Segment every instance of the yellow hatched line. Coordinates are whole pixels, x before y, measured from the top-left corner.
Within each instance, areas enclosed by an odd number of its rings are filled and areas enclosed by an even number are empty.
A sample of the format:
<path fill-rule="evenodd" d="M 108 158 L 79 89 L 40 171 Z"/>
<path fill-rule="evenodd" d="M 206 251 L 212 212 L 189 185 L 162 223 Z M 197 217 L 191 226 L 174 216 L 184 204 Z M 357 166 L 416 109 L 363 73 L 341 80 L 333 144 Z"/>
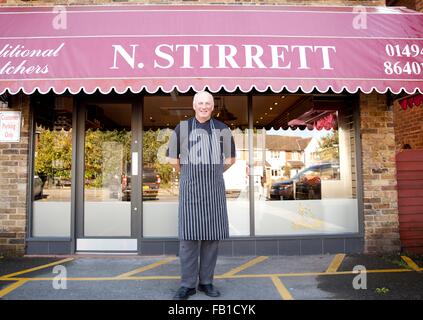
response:
<path fill-rule="evenodd" d="M 2 290 L 0 290 L 0 298 L 2 298 L 4 297 L 11 292 L 25 284 L 25 283 L 29 281 L 26 280 L 20 280 L 10 285 Z"/>
<path fill-rule="evenodd" d="M 402 259 L 406 262 L 409 267 L 415 271 L 420 271 L 421 269 L 413 260 L 406 256 L 401 256 Z"/>
<path fill-rule="evenodd" d="M 283 300 L 294 300 L 293 296 L 291 295 L 289 291 L 278 277 L 272 276 L 271 279 L 273 283 L 278 291 Z"/>
<path fill-rule="evenodd" d="M 115 277 L 118 279 L 125 278 L 126 278 L 136 274 L 141 273 L 145 271 L 153 269 L 160 266 L 171 262 L 177 259 L 175 258 L 177 257 L 170 257 L 172 258 L 167 258 L 148 265 L 131 271 L 126 273 L 121 274 Z"/>
<path fill-rule="evenodd" d="M 0 279 L 10 278 L 13 277 L 24 274 L 36 271 L 47 268 L 53 266 L 61 264 L 74 260 L 74 258 L 69 258 L 61 260 L 55 262 L 44 265 L 43 265 L 29 269 L 24 270 L 6 275 L 5 276 L 1 276 Z"/>
<path fill-rule="evenodd" d="M 222 277 L 226 277 L 235 275 L 235 274 L 240 272 L 248 268 L 264 261 L 268 259 L 268 257 L 266 256 L 259 256 L 245 263 L 240 266 L 233 269 L 221 275 Z"/>
<path fill-rule="evenodd" d="M 326 271 L 326 273 L 333 273 L 337 272 L 338 269 L 342 263 L 346 255 L 344 254 L 336 254 L 334 258 L 329 266 Z"/>

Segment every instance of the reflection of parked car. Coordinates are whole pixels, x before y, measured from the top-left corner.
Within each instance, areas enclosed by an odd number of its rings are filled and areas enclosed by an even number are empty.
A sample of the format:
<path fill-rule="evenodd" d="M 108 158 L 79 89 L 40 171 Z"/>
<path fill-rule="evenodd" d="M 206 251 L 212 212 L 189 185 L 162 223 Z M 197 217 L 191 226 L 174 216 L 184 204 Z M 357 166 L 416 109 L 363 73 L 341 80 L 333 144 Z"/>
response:
<path fill-rule="evenodd" d="M 292 178 L 288 180 L 277 182 L 272 184 L 269 197 L 272 200 L 290 200 L 321 199 L 321 180 L 335 179 L 339 179 L 339 164 L 325 163 L 314 165 L 304 169 L 298 173 Z"/>
<path fill-rule="evenodd" d="M 148 168 L 144 167 L 143 170 L 143 199 L 146 200 L 152 200 L 156 199 L 158 194 L 160 183 L 160 177 L 155 171 L 153 168 Z"/>
<path fill-rule="evenodd" d="M 142 189 L 143 200 L 155 200 L 158 194 L 160 183 L 160 177 L 153 168 L 144 167 L 143 170 L 143 191 Z M 131 201 L 131 177 L 124 175 L 122 178 L 122 201 Z"/>
<path fill-rule="evenodd" d="M 42 199 L 43 195 L 43 186 L 44 184 L 42 180 L 39 176 L 34 176 L 33 185 L 33 194 L 34 200 Z"/>

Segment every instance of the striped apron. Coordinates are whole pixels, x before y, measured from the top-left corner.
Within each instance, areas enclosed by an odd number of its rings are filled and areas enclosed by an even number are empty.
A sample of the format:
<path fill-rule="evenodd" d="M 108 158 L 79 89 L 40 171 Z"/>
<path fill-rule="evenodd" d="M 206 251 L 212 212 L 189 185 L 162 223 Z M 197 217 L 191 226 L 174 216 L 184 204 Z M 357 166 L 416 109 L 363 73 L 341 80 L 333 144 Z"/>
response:
<path fill-rule="evenodd" d="M 181 165 L 179 204 L 179 239 L 184 240 L 221 240 L 229 237 L 229 228 L 224 180 L 223 176 L 224 164 L 223 156 L 219 141 L 216 134 L 213 119 L 209 119 L 210 131 L 197 128 L 197 121 L 194 117 L 192 120 L 192 129 L 188 139 L 188 162 Z"/>

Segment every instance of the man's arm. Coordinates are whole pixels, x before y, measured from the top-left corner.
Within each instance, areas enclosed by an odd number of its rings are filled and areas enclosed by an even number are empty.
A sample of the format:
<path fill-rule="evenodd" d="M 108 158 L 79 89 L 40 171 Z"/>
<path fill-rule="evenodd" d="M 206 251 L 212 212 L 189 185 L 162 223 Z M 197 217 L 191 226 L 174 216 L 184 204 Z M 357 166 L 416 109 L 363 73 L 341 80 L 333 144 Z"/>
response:
<path fill-rule="evenodd" d="M 180 125 L 178 124 L 175 129 L 172 133 L 169 140 L 168 147 L 166 153 L 166 157 L 167 163 L 171 165 L 176 171 L 178 174 L 180 171 L 180 162 L 179 158 L 180 148 Z"/>

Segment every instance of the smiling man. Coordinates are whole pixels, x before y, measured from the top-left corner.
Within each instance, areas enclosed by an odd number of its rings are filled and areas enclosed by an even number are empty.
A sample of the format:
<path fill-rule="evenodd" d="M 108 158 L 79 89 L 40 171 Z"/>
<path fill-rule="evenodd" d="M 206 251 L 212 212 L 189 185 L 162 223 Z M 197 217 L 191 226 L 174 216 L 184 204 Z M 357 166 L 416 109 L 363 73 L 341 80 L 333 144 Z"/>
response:
<path fill-rule="evenodd" d="M 214 109 L 214 100 L 210 93 L 202 91 L 194 95 L 193 106 L 196 115 L 187 121 L 182 121 L 176 128 L 169 142 L 168 157 L 170 162 L 180 174 L 179 213 L 179 222 L 178 227 L 180 244 L 179 253 L 181 265 L 181 286 L 174 296 L 175 299 L 183 300 L 196 293 L 197 280 L 199 280 L 198 290 L 212 297 L 217 297 L 221 294 L 213 285 L 214 270 L 216 265 L 219 241 L 229 237 L 229 229 L 223 172 L 229 168 L 235 161 L 235 147 L 233 138 L 229 129 L 224 123 L 212 118 L 212 113 Z"/>

